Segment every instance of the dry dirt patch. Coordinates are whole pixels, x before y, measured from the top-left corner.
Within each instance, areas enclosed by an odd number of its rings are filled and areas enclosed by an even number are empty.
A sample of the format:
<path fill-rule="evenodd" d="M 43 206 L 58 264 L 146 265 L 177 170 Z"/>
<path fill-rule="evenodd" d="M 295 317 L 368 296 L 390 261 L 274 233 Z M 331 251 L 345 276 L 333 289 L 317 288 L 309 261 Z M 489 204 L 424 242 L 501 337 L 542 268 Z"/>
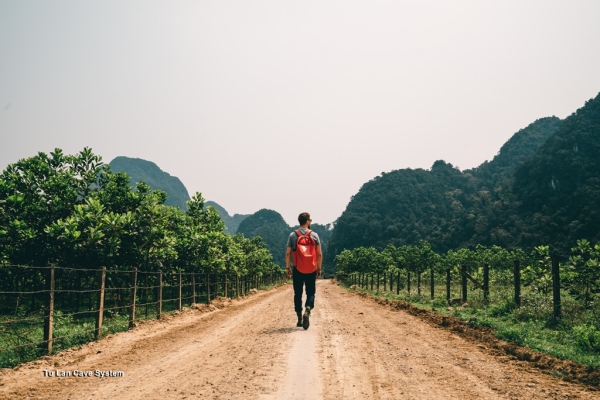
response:
<path fill-rule="evenodd" d="M 467 340 L 473 341 L 474 345 L 487 350 L 491 354 L 501 357 L 510 356 L 515 360 L 527 362 L 532 366 L 548 373 L 560 376 L 566 381 L 582 383 L 594 388 L 600 387 L 600 370 L 592 371 L 585 365 L 569 360 L 562 360 L 547 354 L 535 351 L 529 348 L 504 341 L 499 339 L 494 336 L 492 329 L 483 326 L 471 325 L 466 322 L 453 316 L 443 315 L 424 309 L 416 307 L 407 302 L 371 297 L 377 303 L 397 310 L 401 310 L 428 322 L 434 326 L 443 328 L 459 334 Z M 359 296 L 368 297 L 364 292 L 356 292 Z"/>

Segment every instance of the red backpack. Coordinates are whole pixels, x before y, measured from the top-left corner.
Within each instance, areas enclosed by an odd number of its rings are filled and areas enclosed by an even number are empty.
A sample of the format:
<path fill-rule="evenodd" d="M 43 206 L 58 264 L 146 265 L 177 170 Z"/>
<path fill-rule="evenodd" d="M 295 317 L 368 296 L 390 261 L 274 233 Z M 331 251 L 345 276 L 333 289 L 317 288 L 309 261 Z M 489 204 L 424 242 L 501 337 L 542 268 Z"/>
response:
<path fill-rule="evenodd" d="M 298 237 L 296 245 L 296 249 L 293 253 L 293 259 L 296 269 L 303 274 L 309 274 L 315 272 L 317 269 L 317 253 L 315 240 L 310 236 L 311 230 L 307 230 L 303 235 L 300 230 L 296 230 L 295 232 Z"/>

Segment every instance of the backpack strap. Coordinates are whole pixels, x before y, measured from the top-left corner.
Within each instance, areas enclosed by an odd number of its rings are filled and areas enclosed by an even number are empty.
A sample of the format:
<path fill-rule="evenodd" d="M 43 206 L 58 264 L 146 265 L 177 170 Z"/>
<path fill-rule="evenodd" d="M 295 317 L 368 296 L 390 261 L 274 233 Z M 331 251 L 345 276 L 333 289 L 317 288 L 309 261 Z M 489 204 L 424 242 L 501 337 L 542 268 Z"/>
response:
<path fill-rule="evenodd" d="M 304 234 L 299 230 L 301 229 L 298 229 L 294 231 L 296 233 L 297 237 L 296 241 L 298 241 L 300 237 L 307 236 L 305 237 L 310 237 L 310 234 L 313 232 L 309 229 L 308 228 Z M 292 251 L 296 252 L 295 251 L 298 249 L 293 247 L 292 246 Z"/>
<path fill-rule="evenodd" d="M 303 236 L 308 236 L 313 232 L 309 229 L 308 228 L 304 234 L 301 234 L 303 233 L 299 230 L 301 229 L 297 229 L 296 231 L 295 229 L 295 232 L 298 237 Z"/>

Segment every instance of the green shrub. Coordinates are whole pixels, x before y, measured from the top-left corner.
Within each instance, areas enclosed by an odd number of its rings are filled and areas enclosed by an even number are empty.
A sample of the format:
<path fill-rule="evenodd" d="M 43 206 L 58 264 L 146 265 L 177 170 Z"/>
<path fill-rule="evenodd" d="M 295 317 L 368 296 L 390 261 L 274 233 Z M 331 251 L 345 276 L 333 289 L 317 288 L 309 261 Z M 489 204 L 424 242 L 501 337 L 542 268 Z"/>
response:
<path fill-rule="evenodd" d="M 446 299 L 439 297 L 441 298 L 435 298 L 432 302 L 432 306 L 441 308 L 449 306 L 448 305 L 448 303 Z"/>
<path fill-rule="evenodd" d="M 600 330 L 599 330 L 593 326 L 585 325 L 574 326 L 573 331 L 574 337 L 579 348 L 587 352 L 600 353 Z"/>
<path fill-rule="evenodd" d="M 553 307 L 551 299 L 542 294 L 530 293 L 527 295 L 522 297 L 521 302 L 521 307 L 517 308 L 513 311 L 513 316 L 515 320 L 524 322 L 531 321 L 545 321 L 551 319 L 553 316 Z"/>
<path fill-rule="evenodd" d="M 500 317 L 508 315 L 512 313 L 516 309 L 516 305 L 514 301 L 510 300 L 507 300 L 494 304 L 489 307 L 489 315 L 492 317 Z"/>

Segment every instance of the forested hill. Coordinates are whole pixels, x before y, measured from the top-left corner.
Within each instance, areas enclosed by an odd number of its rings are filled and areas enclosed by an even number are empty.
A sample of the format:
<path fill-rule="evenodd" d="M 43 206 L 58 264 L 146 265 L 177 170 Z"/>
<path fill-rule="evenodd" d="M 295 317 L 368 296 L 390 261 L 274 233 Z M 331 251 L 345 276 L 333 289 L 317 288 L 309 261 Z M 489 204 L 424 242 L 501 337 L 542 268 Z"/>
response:
<path fill-rule="evenodd" d="M 285 264 L 284 256 L 285 254 L 285 248 L 290 231 L 289 227 L 281 215 L 275 211 L 266 209 L 262 209 L 244 219 L 239 225 L 237 232 L 242 234 L 249 239 L 259 235 L 264 241 L 273 256 L 273 261 L 281 266 Z"/>
<path fill-rule="evenodd" d="M 515 197 L 521 204 L 519 211 L 524 223 L 523 229 L 526 233 L 523 241 L 529 245 L 539 242 L 551 244 L 564 250 L 573 245 L 576 240 L 584 238 L 594 242 L 600 242 L 600 94 L 563 121 L 560 128 L 540 149 L 535 155 L 516 171 L 514 190 Z"/>
<path fill-rule="evenodd" d="M 131 158 L 123 156 L 119 156 L 112 160 L 109 164 L 113 172 L 124 172 L 131 177 L 130 184 L 134 188 L 136 183 L 142 181 L 149 185 L 153 189 L 158 189 L 167 193 L 166 205 L 175 206 L 183 210 L 187 209 L 187 201 L 191 199 L 187 190 L 180 179 L 161 170 L 155 163 L 145 160 L 137 158 Z"/>
<path fill-rule="evenodd" d="M 480 183 L 485 184 L 492 188 L 500 182 L 512 178 L 517 168 L 534 155 L 550 136 L 557 132 L 562 122 L 558 117 L 547 117 L 538 120 L 513 135 L 501 148 L 498 154 L 490 162 L 486 161 L 475 169 L 465 171 L 466 173 L 470 172 L 480 180 Z"/>
<path fill-rule="evenodd" d="M 216 209 L 224 223 L 226 232 L 232 235 L 236 233 L 238 229 L 239 225 L 243 220 L 249 216 L 249 214 L 235 214 L 231 217 L 229 214 L 222 206 L 217 203 L 213 201 L 208 201 L 204 204 L 207 206 L 210 206 Z"/>
<path fill-rule="evenodd" d="M 563 249 L 573 247 L 577 239 L 599 240 L 600 211 L 596 211 L 600 202 L 600 98 L 596 97 L 575 113 L 562 121 L 555 117 L 542 118 L 516 133 L 502 147 L 494 159 L 471 170 L 460 171 L 444 161 L 436 161 L 430 170 L 406 169 L 385 173 L 364 184 L 337 221 L 329 244 L 328 261 L 345 248 L 351 249 L 360 246 L 382 248 L 389 243 L 396 245 L 415 245 L 420 240 L 427 240 L 437 252 L 480 244 L 530 248 L 542 244 L 549 244 Z"/>
<path fill-rule="evenodd" d="M 239 231 L 249 238 L 261 236 L 267 245 L 277 263 L 283 265 L 283 253 L 285 249 L 285 240 L 291 229 L 279 214 L 270 210 L 262 210 L 252 215 L 236 214 L 232 216 L 220 205 L 213 201 L 206 201 L 205 206 L 213 207 L 218 213 L 224 223 L 226 233 L 233 235 Z M 161 170 L 155 163 L 141 159 L 121 156 L 110 162 L 111 169 L 115 172 L 125 172 L 131 177 L 130 185 L 134 187 L 137 182 L 144 181 L 153 189 L 159 189 L 167 192 L 167 199 L 165 204 L 178 207 L 183 210 L 187 209 L 186 201 L 190 199 L 186 188 L 179 179 Z M 239 230 L 240 224 L 249 217 L 253 217 L 244 225 L 243 229 Z"/>
<path fill-rule="evenodd" d="M 465 217 L 465 211 L 470 208 L 473 196 L 476 192 L 476 183 L 473 177 L 462 172 L 443 161 L 436 161 L 430 171 L 419 169 L 405 169 L 383 174 L 364 184 L 359 191 L 352 199 L 336 223 L 329 245 L 330 250 L 328 259 L 345 248 L 353 248 L 363 246 L 371 246 L 382 248 L 389 243 L 396 246 L 418 243 L 420 239 L 429 241 L 437 251 L 443 251 L 460 245 L 460 238 L 467 235 L 462 221 Z"/>
<path fill-rule="evenodd" d="M 113 172 L 126 172 L 131 178 L 130 185 L 134 187 L 136 183 L 142 181 L 149 185 L 153 189 L 159 189 L 167 193 L 166 205 L 175 206 L 183 210 L 187 209 L 187 202 L 190 198 L 187 190 L 181 181 L 177 178 L 163 171 L 153 162 L 137 158 L 132 158 L 120 156 L 112 160 L 109 164 Z M 225 225 L 226 232 L 232 235 L 236 233 L 240 222 L 249 215 L 236 214 L 231 217 L 224 208 L 215 202 L 211 201 L 207 201 L 205 205 L 214 207 L 219 214 Z"/>

